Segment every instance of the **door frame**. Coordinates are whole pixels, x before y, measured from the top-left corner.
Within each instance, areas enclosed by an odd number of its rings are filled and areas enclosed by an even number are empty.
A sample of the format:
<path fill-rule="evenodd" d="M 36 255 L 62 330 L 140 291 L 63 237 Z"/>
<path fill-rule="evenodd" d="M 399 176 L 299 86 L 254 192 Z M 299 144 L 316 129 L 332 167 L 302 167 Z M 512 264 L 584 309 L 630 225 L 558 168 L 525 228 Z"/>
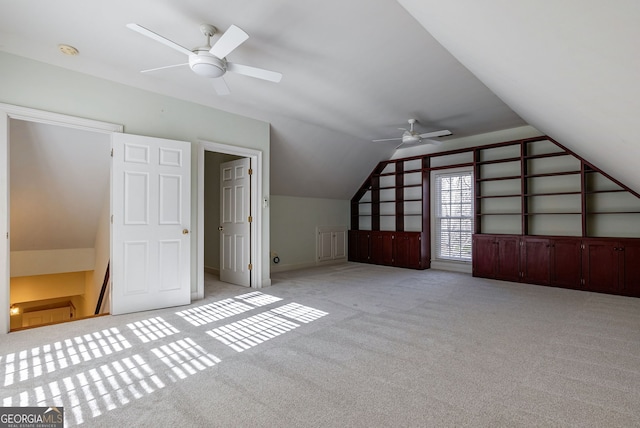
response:
<path fill-rule="evenodd" d="M 9 121 L 13 119 L 66 127 L 93 132 L 103 133 L 110 135 L 115 132 L 124 132 L 124 126 L 107 122 L 103 122 L 13 105 L 0 103 L 0 239 L 5 236 L 0 245 L 0 334 L 5 334 L 9 332 L 10 324 L 9 304 L 10 300 L 10 241 L 9 232 L 10 228 L 9 207 L 10 196 L 9 177 Z"/>
<path fill-rule="evenodd" d="M 197 280 L 196 295 L 192 295 L 192 299 L 204 299 L 204 177 L 205 151 L 210 151 L 250 158 L 253 171 L 251 183 L 250 207 L 250 214 L 254 219 L 250 234 L 251 245 L 250 250 L 250 259 L 253 267 L 250 274 L 251 288 L 262 288 L 264 284 L 262 279 L 263 259 L 262 239 L 263 221 L 262 207 L 263 195 L 263 182 L 262 178 L 263 164 L 263 152 L 259 150 L 213 142 L 204 140 L 198 140 L 198 155 L 197 212 L 197 227 L 198 231 L 197 246 L 196 274 Z"/>

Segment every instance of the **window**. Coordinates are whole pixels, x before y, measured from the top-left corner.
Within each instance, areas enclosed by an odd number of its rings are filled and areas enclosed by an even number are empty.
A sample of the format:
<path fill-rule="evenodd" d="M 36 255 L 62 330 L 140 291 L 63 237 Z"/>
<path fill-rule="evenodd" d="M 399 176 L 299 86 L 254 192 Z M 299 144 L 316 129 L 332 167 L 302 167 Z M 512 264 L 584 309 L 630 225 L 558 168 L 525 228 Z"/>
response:
<path fill-rule="evenodd" d="M 473 179 L 471 170 L 455 172 L 441 173 L 435 175 L 435 231 L 436 258 L 457 261 L 471 261 L 472 251 L 473 216 Z"/>

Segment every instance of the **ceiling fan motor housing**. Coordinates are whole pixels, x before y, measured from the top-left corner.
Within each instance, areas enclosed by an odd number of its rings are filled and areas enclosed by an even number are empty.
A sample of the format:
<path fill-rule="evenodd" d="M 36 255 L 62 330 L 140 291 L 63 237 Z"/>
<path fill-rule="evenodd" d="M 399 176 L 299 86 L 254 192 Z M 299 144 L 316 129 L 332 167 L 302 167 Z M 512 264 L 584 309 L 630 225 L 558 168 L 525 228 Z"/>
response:
<path fill-rule="evenodd" d="M 226 73 L 226 60 L 218 58 L 208 52 L 207 48 L 200 48 L 193 52 L 196 54 L 189 57 L 189 65 L 193 72 L 200 76 L 210 78 L 215 78 L 220 77 Z"/>

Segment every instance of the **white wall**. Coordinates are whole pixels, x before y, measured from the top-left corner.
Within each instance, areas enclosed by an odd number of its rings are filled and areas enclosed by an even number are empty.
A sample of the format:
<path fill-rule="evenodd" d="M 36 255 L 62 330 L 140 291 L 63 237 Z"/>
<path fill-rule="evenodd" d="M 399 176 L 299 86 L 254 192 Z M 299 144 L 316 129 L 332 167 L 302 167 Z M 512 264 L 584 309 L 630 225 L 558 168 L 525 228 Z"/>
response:
<path fill-rule="evenodd" d="M 90 281 L 87 281 L 87 285 L 84 296 L 85 304 L 83 313 L 87 316 L 94 314 L 98 299 L 104 280 L 105 273 L 110 259 L 110 198 L 107 197 L 102 210 L 99 223 L 99 227 L 96 232 L 95 245 L 95 264 L 90 276 Z M 102 305 L 108 309 L 109 305 Z"/>
<path fill-rule="evenodd" d="M 292 197 L 272 195 L 270 201 L 271 223 L 271 252 L 277 254 L 280 259 L 280 263 L 276 265 L 271 260 L 272 271 L 279 271 L 297 269 L 316 265 L 316 228 L 320 226 L 350 226 L 350 201 L 342 200 Z"/>
<path fill-rule="evenodd" d="M 269 195 L 270 157 L 270 129 L 268 123 L 169 97 L 156 94 L 8 54 L 0 53 L 0 62 L 2 66 L 2 78 L 0 82 L 0 102 L 10 104 L 124 125 L 125 132 L 162 138 L 182 140 L 195 143 L 199 140 L 205 140 L 263 151 L 262 181 L 264 194 Z M 269 279 L 269 215 L 264 215 L 262 236 L 264 252 L 262 279 Z M 197 149 L 192 150 L 192 195 L 197 195 Z M 192 230 L 198 235 L 196 217 L 196 198 L 192 198 Z M 192 292 L 196 291 L 196 257 L 192 257 Z M 192 254 L 197 254 L 196 240 L 192 239 Z"/>

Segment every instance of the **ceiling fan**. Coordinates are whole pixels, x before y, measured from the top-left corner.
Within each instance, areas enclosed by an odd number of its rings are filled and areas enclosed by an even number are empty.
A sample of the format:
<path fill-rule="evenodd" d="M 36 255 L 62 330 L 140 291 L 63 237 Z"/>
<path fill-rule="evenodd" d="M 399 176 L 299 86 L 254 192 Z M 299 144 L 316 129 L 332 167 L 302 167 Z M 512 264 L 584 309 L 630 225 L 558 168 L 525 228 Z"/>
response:
<path fill-rule="evenodd" d="M 442 130 L 420 134 L 414 130 L 414 126 L 417 121 L 414 119 L 409 119 L 410 129 L 397 128 L 404 131 L 401 137 L 397 138 L 381 139 L 371 140 L 374 142 L 379 142 L 399 140 L 402 142 L 396 148 L 396 149 L 403 145 L 414 145 L 424 143 L 439 144 L 440 142 L 435 140 L 431 140 L 431 138 L 447 136 L 453 134 L 448 130 Z"/>
<path fill-rule="evenodd" d="M 207 39 L 207 45 L 190 50 L 146 28 L 135 23 L 131 23 L 126 26 L 132 30 L 163 44 L 188 56 L 188 62 L 145 70 L 141 71 L 144 73 L 187 65 L 198 75 L 212 79 L 214 89 L 220 95 L 228 95 L 230 91 L 223 77 L 227 71 L 277 83 L 281 80 L 282 74 L 277 72 L 235 63 L 228 62 L 226 58 L 229 54 L 249 38 L 248 34 L 235 25 L 231 25 L 227 31 L 223 33 L 215 44 L 211 46 L 211 37 L 218 31 L 214 26 L 207 24 L 200 25 L 200 30 Z"/>

